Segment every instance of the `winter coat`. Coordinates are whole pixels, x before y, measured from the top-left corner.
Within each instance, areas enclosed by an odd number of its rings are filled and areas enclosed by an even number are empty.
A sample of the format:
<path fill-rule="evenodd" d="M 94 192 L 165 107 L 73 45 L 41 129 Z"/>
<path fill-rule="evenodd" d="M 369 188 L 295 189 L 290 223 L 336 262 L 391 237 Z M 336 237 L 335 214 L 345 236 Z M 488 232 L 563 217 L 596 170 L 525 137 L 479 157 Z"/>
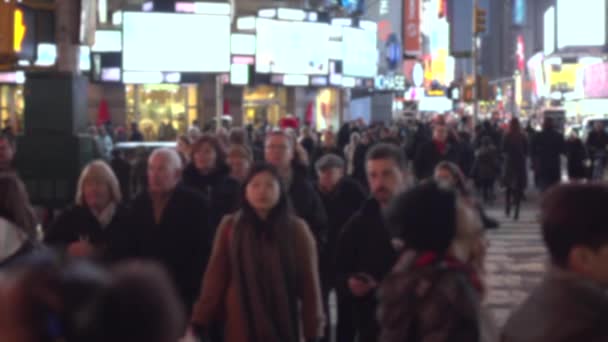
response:
<path fill-rule="evenodd" d="M 549 186 L 559 182 L 561 178 L 561 156 L 565 151 L 565 143 L 564 138 L 561 134 L 554 130 L 544 130 L 535 137 L 532 149 L 535 165 L 535 170 L 538 174 L 539 180 L 541 183 L 541 188 L 546 188 Z"/>
<path fill-rule="evenodd" d="M 497 334 L 491 320 L 481 309 L 481 295 L 473 284 L 467 271 L 440 261 L 433 262 L 427 265 L 415 266 L 416 252 L 408 251 L 401 258 L 391 273 L 384 281 L 379 291 L 379 304 L 378 316 L 381 329 L 380 342 L 429 341 L 439 342 L 456 341 L 476 342 L 481 341 L 496 341 Z"/>
<path fill-rule="evenodd" d="M 183 301 L 184 307 L 189 309 L 197 297 L 200 287 L 200 282 L 206 266 L 212 243 L 213 232 L 208 223 L 208 202 L 198 193 L 182 186 L 177 186 L 173 192 L 163 212 L 160 223 L 155 222 L 152 199 L 147 191 L 137 196 L 133 202 L 127 225 L 128 232 L 130 257 L 137 257 L 158 262 L 169 272 Z"/>
<path fill-rule="evenodd" d="M 361 273 L 370 274 L 379 284 L 388 275 L 397 258 L 397 253 L 392 244 L 392 239 L 385 224 L 379 203 L 374 199 L 368 199 L 360 210 L 346 223 L 339 238 L 336 261 L 336 287 L 341 297 L 351 301 L 354 307 L 353 321 L 361 342 L 377 342 L 379 327 L 375 317 L 377 302 L 375 290 L 364 298 L 357 298 L 352 295 L 348 286 L 348 280 L 351 276 Z"/>
<path fill-rule="evenodd" d="M 604 154 L 608 153 L 606 149 L 608 145 L 608 134 L 604 131 L 598 132 L 594 130 L 589 133 L 586 144 L 589 152 L 594 158 L 597 153 L 604 153 Z"/>
<path fill-rule="evenodd" d="M 35 253 L 34 245 L 23 231 L 13 223 L 2 217 L 0 217 L 0 272 L 14 266 L 18 266 L 21 262 Z"/>
<path fill-rule="evenodd" d="M 482 183 L 490 181 L 494 181 L 497 177 L 499 173 L 499 166 L 498 153 L 495 147 L 493 145 L 486 147 L 481 147 L 476 153 L 476 158 L 473 169 L 472 174 L 475 179 L 478 183 Z"/>
<path fill-rule="evenodd" d="M 328 223 L 327 214 L 320 198 L 314 187 L 313 183 L 306 178 L 306 170 L 301 167 L 294 167 L 292 179 L 288 189 L 288 194 L 296 214 L 307 223 L 314 235 L 318 245 L 320 253 L 323 253 L 328 236 Z"/>
<path fill-rule="evenodd" d="M 300 144 L 306 151 L 309 156 L 312 156 L 315 149 L 315 143 L 312 137 L 306 137 L 302 139 L 301 138 Z"/>
<path fill-rule="evenodd" d="M 328 240 L 325 252 L 321 257 L 322 276 L 322 280 L 327 283 L 328 288 L 332 288 L 335 279 L 333 262 L 334 262 L 339 237 L 341 230 L 349 219 L 361 208 L 366 199 L 366 195 L 361 185 L 349 177 L 344 177 L 336 186 L 336 187 L 331 193 L 327 193 L 320 191 L 318 185 L 316 188 L 328 216 Z"/>
<path fill-rule="evenodd" d="M 568 140 L 566 143 L 566 153 L 567 161 L 568 175 L 570 179 L 581 179 L 586 177 L 586 168 L 584 163 L 587 158 L 587 152 L 585 147 L 581 140 L 577 138 L 578 139 L 572 140 Z"/>
<path fill-rule="evenodd" d="M 474 166 L 475 160 L 475 150 L 472 144 L 470 135 L 466 132 L 459 132 L 458 136 L 459 140 L 457 144 L 459 158 L 458 159 L 458 165 L 462 171 L 465 176 L 469 176 L 471 173 Z"/>
<path fill-rule="evenodd" d="M 460 165 L 459 147 L 450 142 L 446 142 L 446 147 L 443 154 L 440 153 L 434 141 L 430 141 L 421 145 L 416 154 L 414 161 L 414 169 L 416 177 L 420 180 L 431 178 L 433 176 L 435 168 L 441 161 L 448 161 Z"/>
<path fill-rule="evenodd" d="M 548 272 L 542 283 L 532 293 L 520 308 L 513 312 L 503 331 L 502 342 L 539 342 L 552 341 L 556 342 L 577 341 L 608 341 L 608 325 L 606 320 L 608 316 L 608 296 L 605 288 L 563 270 L 553 269 Z"/>
<path fill-rule="evenodd" d="M 503 181 L 505 186 L 511 189 L 524 190 L 527 186 L 527 172 L 526 163 L 528 151 L 528 143 L 526 138 L 523 134 L 519 135 L 507 134 L 504 138 L 502 145 L 502 152 L 504 156 Z"/>
<path fill-rule="evenodd" d="M 240 187 L 239 182 L 228 176 L 228 169 L 225 167 L 221 167 L 207 175 L 200 174 L 193 164 L 189 164 L 183 172 L 182 179 L 183 185 L 199 192 L 206 199 L 210 206 L 209 217 L 210 228 L 215 230 L 224 216 L 233 212 L 237 209 L 240 193 Z"/>
<path fill-rule="evenodd" d="M 254 319 L 248 317 L 237 282 L 238 276 L 232 249 L 234 248 L 233 215 L 224 219 L 218 230 L 208 268 L 204 278 L 200 295 L 194 307 L 192 318 L 192 323 L 201 327 L 207 327 L 217 322 L 224 323 L 225 342 L 243 342 L 256 341 L 252 336 L 248 336 L 248 324 Z M 295 231 L 298 243 L 294 245 L 296 265 L 294 269 L 298 280 L 297 293 L 291 293 L 301 304 L 301 334 L 307 338 L 315 338 L 321 335 L 324 322 L 317 266 L 317 258 L 314 238 L 303 221 L 298 220 Z M 254 228 L 248 226 L 240 228 Z"/>
<path fill-rule="evenodd" d="M 108 261 L 113 261 L 122 257 L 127 253 L 125 243 L 126 235 L 125 226 L 129 217 L 128 211 L 125 207 L 119 206 L 116 209 L 109 224 L 104 228 L 99 221 L 88 208 L 76 205 L 67 209 L 59 215 L 46 231 L 44 240 L 46 244 L 58 249 L 63 253 L 70 244 L 84 238 L 94 246 L 98 252 L 98 256 L 101 260 Z"/>
<path fill-rule="evenodd" d="M 366 189 L 368 189 L 367 177 L 366 174 L 366 155 L 368 151 L 372 144 L 367 144 L 367 145 L 360 143 L 355 149 L 353 160 L 353 172 L 352 177 L 362 185 Z"/>

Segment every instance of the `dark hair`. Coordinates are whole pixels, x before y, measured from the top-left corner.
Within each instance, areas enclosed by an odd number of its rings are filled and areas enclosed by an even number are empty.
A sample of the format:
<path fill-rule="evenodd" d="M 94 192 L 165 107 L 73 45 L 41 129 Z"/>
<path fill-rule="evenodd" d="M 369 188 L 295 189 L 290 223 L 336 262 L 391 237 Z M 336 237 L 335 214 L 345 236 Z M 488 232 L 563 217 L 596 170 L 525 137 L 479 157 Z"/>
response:
<path fill-rule="evenodd" d="M 402 151 L 397 147 L 391 144 L 384 143 L 380 143 L 372 147 L 367 153 L 366 157 L 366 161 L 375 160 L 379 160 L 388 159 L 394 161 L 400 169 L 405 170 L 406 168 L 406 160 L 404 155 Z"/>
<path fill-rule="evenodd" d="M 393 235 L 403 240 L 408 245 L 405 247 L 418 251 L 432 251 L 440 253 L 446 253 L 456 235 L 457 227 L 457 195 L 453 190 L 442 187 L 434 181 L 429 181 L 397 196 L 391 203 L 385 212 L 386 221 Z"/>
<path fill-rule="evenodd" d="M 458 165 L 454 163 L 446 161 L 442 161 L 436 166 L 435 170 L 442 169 L 448 171 L 454 180 L 455 181 L 454 188 L 461 196 L 468 197 L 472 194 L 466 183 L 465 177 L 462 171 Z"/>
<path fill-rule="evenodd" d="M 15 310 L 15 314 L 30 334 L 31 342 L 55 341 L 60 340 L 68 342 L 76 341 L 101 342 L 109 341 L 120 342 L 172 342 L 182 337 L 185 327 L 185 319 L 184 310 L 166 272 L 156 265 L 140 262 L 121 265 L 110 271 L 104 270 L 90 263 L 82 261 L 59 266 L 55 261 L 38 259 L 13 271 L 17 282 L 15 289 L 19 305 Z"/>
<path fill-rule="evenodd" d="M 277 205 L 270 211 L 267 221 L 269 224 L 265 226 L 270 229 L 271 235 L 279 229 L 284 229 L 288 226 L 290 226 L 290 218 L 293 214 L 293 212 L 286 189 L 285 185 L 275 167 L 267 163 L 256 163 L 252 168 L 242 185 L 241 196 L 241 210 L 242 216 L 246 222 L 257 222 L 259 219 L 255 210 L 247 200 L 246 195 L 247 187 L 256 175 L 263 173 L 269 173 L 278 182 L 280 189 L 280 195 Z"/>
<path fill-rule="evenodd" d="M 332 169 L 344 169 L 345 163 L 343 159 L 339 156 L 335 154 L 331 153 L 325 155 L 318 160 L 315 164 L 315 168 L 317 172 Z"/>
<path fill-rule="evenodd" d="M 196 152 L 201 149 L 203 145 L 207 144 L 211 146 L 214 150 L 216 154 L 216 162 L 215 169 L 224 169 L 228 166 L 225 165 L 226 156 L 226 152 L 223 147 L 219 139 L 215 135 L 209 134 L 204 134 L 197 140 L 191 146 L 191 160 L 194 160 L 194 156 Z"/>
<path fill-rule="evenodd" d="M 229 143 L 232 145 L 247 145 L 248 143 L 248 135 L 246 130 L 242 128 L 239 128 L 235 127 L 230 130 L 229 137 Z"/>
<path fill-rule="evenodd" d="M 567 268 L 570 253 L 573 247 L 580 245 L 589 247 L 596 250 L 608 244 L 608 211 L 604 208 L 608 202 L 608 186 L 604 184 L 570 184 L 560 185 L 552 188 L 545 194 L 541 206 L 541 226 L 544 240 L 553 262 L 560 267 Z"/>

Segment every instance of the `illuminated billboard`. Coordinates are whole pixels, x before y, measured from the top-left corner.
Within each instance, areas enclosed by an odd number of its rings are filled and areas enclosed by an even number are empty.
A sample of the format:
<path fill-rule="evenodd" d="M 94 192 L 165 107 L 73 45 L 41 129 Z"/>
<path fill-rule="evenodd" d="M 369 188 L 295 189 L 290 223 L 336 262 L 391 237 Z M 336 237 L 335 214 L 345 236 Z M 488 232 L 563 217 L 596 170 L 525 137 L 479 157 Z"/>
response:
<path fill-rule="evenodd" d="M 372 31 L 349 27 L 344 27 L 343 30 L 343 74 L 349 76 L 368 78 L 372 78 L 376 76 L 378 59 L 376 33 Z"/>
<path fill-rule="evenodd" d="M 585 0 L 583 6 L 580 0 L 557 0 L 557 46 L 559 50 L 568 47 L 580 47 L 603 46 L 606 42 L 606 0 Z"/>

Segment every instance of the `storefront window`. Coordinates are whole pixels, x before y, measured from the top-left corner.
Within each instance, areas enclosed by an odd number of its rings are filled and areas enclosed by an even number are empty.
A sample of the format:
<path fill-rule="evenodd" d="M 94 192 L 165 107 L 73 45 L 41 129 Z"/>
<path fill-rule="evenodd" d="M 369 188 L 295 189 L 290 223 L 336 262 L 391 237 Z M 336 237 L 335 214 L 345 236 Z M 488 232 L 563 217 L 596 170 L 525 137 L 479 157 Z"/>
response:
<path fill-rule="evenodd" d="M 24 111 L 24 106 L 23 85 L 0 85 L 0 115 L 1 125 L 2 129 L 8 125 L 12 126 L 14 134 L 15 133 L 21 132 L 23 127 Z"/>
<path fill-rule="evenodd" d="M 197 85 L 178 85 L 162 84 L 160 85 L 126 85 L 127 119 L 130 122 L 137 122 L 145 140 L 149 141 L 153 140 L 170 141 L 175 140 L 178 135 L 186 133 L 190 123 L 198 118 L 198 110 Z"/>
<path fill-rule="evenodd" d="M 245 124 L 261 125 L 265 122 L 273 126 L 277 126 L 281 117 L 286 115 L 287 92 L 285 88 L 281 88 L 268 86 L 261 86 L 254 88 L 246 88 L 244 94 L 244 108 L 245 116 L 244 120 Z"/>
<path fill-rule="evenodd" d="M 316 106 L 315 110 L 316 114 L 315 117 L 316 129 L 319 131 L 329 129 L 336 131 L 340 125 L 340 90 L 327 88 L 320 90 L 317 96 L 315 106 Z"/>

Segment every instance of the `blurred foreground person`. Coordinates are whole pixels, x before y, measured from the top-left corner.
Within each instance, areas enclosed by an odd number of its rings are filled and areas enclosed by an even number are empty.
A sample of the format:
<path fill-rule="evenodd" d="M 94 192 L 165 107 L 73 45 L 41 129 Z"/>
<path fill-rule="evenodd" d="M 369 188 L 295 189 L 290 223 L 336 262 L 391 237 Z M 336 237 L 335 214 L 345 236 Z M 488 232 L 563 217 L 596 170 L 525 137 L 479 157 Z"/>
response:
<path fill-rule="evenodd" d="M 41 260 L 13 271 L 0 277 L 0 341 L 23 342 L 165 342 L 176 342 L 183 331 L 185 324 L 183 309 L 166 274 L 156 266 L 142 263 L 134 263 L 121 265 L 109 272 L 103 271 L 87 263 L 77 263 L 62 267 L 56 266 L 49 262 Z"/>
<path fill-rule="evenodd" d="M 14 141 L 8 135 L 4 134 L 0 134 L 0 171 L 10 171 L 14 169 L 13 161 L 14 157 L 15 151 Z"/>
<path fill-rule="evenodd" d="M 440 162 L 435 169 L 434 178 L 435 181 L 455 190 L 459 196 L 461 196 L 465 203 L 471 208 L 478 213 L 482 221 L 484 228 L 489 229 L 493 229 L 498 228 L 499 224 L 495 219 L 488 217 L 482 205 L 474 196 L 468 186 L 464 176 L 458 165 L 450 162 Z"/>
<path fill-rule="evenodd" d="M 317 253 L 315 241 L 307 225 L 293 213 L 279 175 L 272 166 L 260 165 L 253 168 L 243 187 L 242 210 L 224 219 L 217 233 L 211 258 L 204 279 L 200 297 L 195 306 L 192 318 L 193 332 L 203 336 L 214 322 L 225 323 L 225 341 L 232 342 L 262 341 L 267 342 L 300 342 L 302 335 L 308 341 L 315 341 L 322 336 L 324 321 L 319 280 Z"/>
<path fill-rule="evenodd" d="M 366 166 L 372 198 L 368 199 L 361 208 L 345 225 L 340 236 L 337 249 L 336 268 L 337 277 L 336 284 L 340 304 L 347 307 L 338 309 L 344 314 L 339 320 L 338 330 L 344 333 L 338 337 L 338 341 L 353 341 L 353 337 L 357 335 L 360 342 L 377 342 L 379 329 L 376 319 L 376 289 L 391 269 L 397 257 L 397 252 L 383 218 L 382 211 L 406 186 L 406 173 L 405 158 L 398 147 L 388 144 L 377 144 L 368 152 Z M 353 322 L 353 327 L 341 327 L 347 322 Z M 346 316 L 349 310 L 352 317 Z"/>
<path fill-rule="evenodd" d="M 555 187 L 547 192 L 541 206 L 541 226 L 544 240 L 550 256 L 552 265 L 541 284 L 530 296 L 519 309 L 514 312 L 505 327 L 502 340 L 506 342 L 583 341 L 608 341 L 608 294 L 608 225 L 608 212 L 605 207 L 608 202 L 608 187 L 603 184 L 570 184 Z"/>
<path fill-rule="evenodd" d="M 128 256 L 142 258 L 160 263 L 169 273 L 177 288 L 185 307 L 189 310 L 196 299 L 199 289 L 200 281 L 206 265 L 212 242 L 212 231 L 208 224 L 208 204 L 200 194 L 179 185 L 181 170 L 181 161 L 176 151 L 169 149 L 157 149 L 150 156 L 148 166 L 149 189 L 142 193 L 133 201 L 127 225 L 128 233 Z"/>
<path fill-rule="evenodd" d="M 120 236 L 125 234 L 123 229 L 128 217 L 127 209 L 121 205 L 122 197 L 118 181 L 111 168 L 104 161 L 98 160 L 90 163 L 84 168 L 79 178 L 74 206 L 67 209 L 53 222 L 46 232 L 44 242 L 73 257 L 90 257 L 95 256 L 105 259 L 111 258 L 112 250 L 116 251 L 120 244 Z"/>
<path fill-rule="evenodd" d="M 428 182 L 398 196 L 387 211 L 387 221 L 395 235 L 406 242 L 406 248 L 391 273 L 382 284 L 379 291 L 379 318 L 381 329 L 380 342 L 425 341 L 493 341 L 496 334 L 490 317 L 481 312 L 481 304 L 484 293 L 482 270 L 485 254 L 485 241 L 482 228 L 477 216 L 456 192 L 434 182 Z"/>
<path fill-rule="evenodd" d="M 36 219 L 33 210 L 30 205 L 28 196 L 24 185 L 16 175 L 11 173 L 0 173 L 0 211 L 0 270 L 19 263 L 25 257 L 30 255 L 35 252 L 36 246 Z"/>

